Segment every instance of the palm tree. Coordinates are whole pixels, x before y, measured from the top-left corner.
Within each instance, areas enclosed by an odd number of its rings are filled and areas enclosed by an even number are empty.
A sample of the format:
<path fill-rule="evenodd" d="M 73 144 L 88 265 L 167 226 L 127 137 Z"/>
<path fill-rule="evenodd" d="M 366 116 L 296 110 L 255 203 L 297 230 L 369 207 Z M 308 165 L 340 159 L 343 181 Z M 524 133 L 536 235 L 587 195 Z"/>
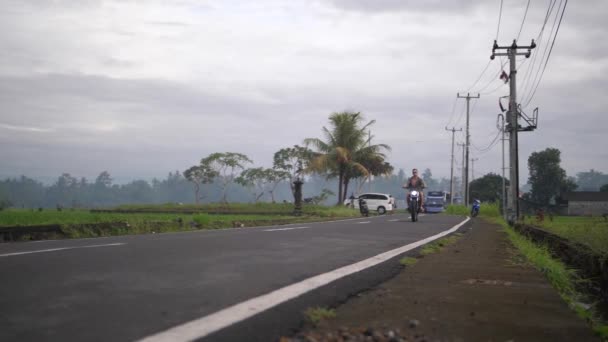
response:
<path fill-rule="evenodd" d="M 324 140 L 316 138 L 308 138 L 304 140 L 304 144 L 313 146 L 318 151 L 314 152 L 315 156 L 310 164 L 309 171 L 326 173 L 328 177 L 338 177 L 339 182 L 338 197 L 338 205 L 346 198 L 349 180 L 354 176 L 360 174 L 368 176 L 369 172 L 363 162 L 379 158 L 384 160 L 385 156 L 382 151 L 391 149 L 386 144 L 371 145 L 371 137 L 366 135 L 366 130 L 375 123 L 374 119 L 362 125 L 364 118 L 360 112 L 342 112 L 331 114 L 329 118 L 331 129 L 323 127 Z"/>

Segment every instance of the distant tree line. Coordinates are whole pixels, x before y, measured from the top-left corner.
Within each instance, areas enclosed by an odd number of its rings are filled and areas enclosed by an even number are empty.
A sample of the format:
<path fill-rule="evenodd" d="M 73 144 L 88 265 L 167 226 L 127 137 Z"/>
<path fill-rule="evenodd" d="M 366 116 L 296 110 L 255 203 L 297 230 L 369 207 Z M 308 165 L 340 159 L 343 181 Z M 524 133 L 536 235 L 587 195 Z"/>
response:
<path fill-rule="evenodd" d="M 166 179 L 135 180 L 126 184 L 114 184 L 110 172 L 102 171 L 93 182 L 64 173 L 52 185 L 48 186 L 25 176 L 0 180 L 0 208 L 12 206 L 29 208 L 44 207 L 105 207 L 123 204 L 137 204 L 233 202 L 253 202 L 264 201 L 273 202 L 294 201 L 294 180 L 304 180 L 303 195 L 311 201 L 324 204 L 335 203 L 341 204 L 349 196 L 371 191 L 391 194 L 398 199 L 405 199 L 405 194 L 401 187 L 411 175 L 399 169 L 395 175 L 393 166 L 385 160 L 389 145 L 375 143 L 369 129 L 376 121 L 365 122 L 361 112 L 340 112 L 329 115 L 329 127 L 322 127 L 323 138 L 303 138 L 303 146 L 296 145 L 278 150 L 274 155 L 272 168 L 254 167 L 254 162 L 245 154 L 234 152 L 217 152 L 204 157 L 196 164 L 183 171 L 170 172 Z M 560 150 L 549 148 L 544 151 L 532 153 L 528 161 L 530 176 L 528 182 L 533 190 L 527 196 L 532 201 L 543 204 L 553 200 L 562 193 L 576 189 L 597 191 L 601 189 L 608 190 L 608 175 L 594 170 L 578 173 L 577 178 L 567 177 L 565 172 L 560 166 Z M 483 201 L 499 201 L 502 195 L 502 177 L 491 173 L 470 183 L 471 198 L 477 198 Z M 450 191 L 450 182 L 448 178 L 435 179 L 427 167 L 422 174 L 428 190 Z M 454 193 L 459 193 L 462 186 L 458 179 L 454 179 Z M 417 168 L 421 165 L 411 165 Z"/>

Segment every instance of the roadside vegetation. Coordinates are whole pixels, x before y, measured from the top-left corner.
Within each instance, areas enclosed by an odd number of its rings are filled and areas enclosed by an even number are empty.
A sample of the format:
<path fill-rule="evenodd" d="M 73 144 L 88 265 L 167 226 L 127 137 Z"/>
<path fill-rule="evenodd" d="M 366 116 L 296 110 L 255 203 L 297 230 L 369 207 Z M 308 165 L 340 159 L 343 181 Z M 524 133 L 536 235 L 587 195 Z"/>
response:
<path fill-rule="evenodd" d="M 577 285 L 585 281 L 577 274 L 576 270 L 569 268 L 561 261 L 553 257 L 547 246 L 535 243 L 521 234 L 517 232 L 506 223 L 503 218 L 498 215 L 489 219 L 502 226 L 508 237 L 511 242 L 523 259 L 516 259 L 514 262 L 528 264 L 542 272 L 563 299 L 579 316 L 591 324 L 594 332 L 604 340 L 608 340 L 608 326 L 599 313 L 592 304 L 583 304 L 586 302 L 592 301 L 584 294 L 577 290 Z M 563 218 L 567 221 L 572 218 Z"/>
<path fill-rule="evenodd" d="M 542 272 L 559 294 L 580 317 L 591 323 L 592 327 L 596 334 L 608 342 L 608 326 L 592 303 L 587 305 L 582 303 L 594 301 L 577 289 L 577 285 L 585 281 L 577 274 L 576 270 L 569 268 L 562 262 L 552 256 L 547 246 L 535 243 L 517 232 L 507 224 L 501 216 L 498 204 L 481 204 L 479 216 L 496 223 L 502 226 L 509 239 L 522 258 L 516 260 L 515 262 L 528 264 Z M 602 217 L 545 217 L 543 221 L 537 220 L 530 223 L 568 239 L 588 246 L 593 252 L 608 258 L 608 222 Z M 454 215 L 470 215 L 470 208 L 463 205 L 450 205 L 444 213 Z M 429 245 L 423 252 L 428 253 L 434 252 L 438 247 Z"/>
<path fill-rule="evenodd" d="M 314 308 L 308 308 L 304 313 L 306 320 L 316 326 L 322 321 L 336 317 L 336 313 L 334 309 L 329 309 L 321 307 L 316 307 Z"/>
<path fill-rule="evenodd" d="M 111 210 L 98 211 L 80 210 L 41 210 L 11 209 L 0 211 L 0 229 L 15 228 L 10 230 L 18 238 L 10 239 L 24 240 L 56 238 L 78 238 L 121 235 L 187 231 L 197 229 L 214 229 L 264 226 L 332 220 L 359 216 L 358 211 L 342 207 L 329 207 L 310 205 L 303 206 L 303 215 L 293 216 L 293 204 L 231 204 L 228 210 L 224 210 L 217 214 L 219 208 L 226 208 L 226 205 L 186 206 L 161 205 L 157 206 L 126 206 Z M 18 231 L 37 226 L 60 226 L 60 230 L 52 232 L 31 234 Z"/>
<path fill-rule="evenodd" d="M 420 252 L 422 256 L 440 252 L 443 248 L 456 242 L 457 242 L 462 235 L 457 233 L 446 237 L 445 237 L 425 245 Z"/>
<path fill-rule="evenodd" d="M 404 266 L 411 266 L 417 263 L 418 261 L 418 259 L 417 258 L 409 257 L 405 257 L 399 260 L 400 264 Z"/>
<path fill-rule="evenodd" d="M 534 222 L 533 224 L 567 239 L 587 246 L 591 249 L 593 253 L 598 254 L 608 259 L 608 220 L 602 217 L 574 217 L 558 216 L 550 218 L 545 217 L 542 222 Z"/>
<path fill-rule="evenodd" d="M 496 217 L 500 216 L 500 209 L 498 203 L 482 203 L 480 208 L 479 215 L 481 217 Z M 455 215 L 470 216 L 471 208 L 464 205 L 448 205 L 443 214 Z"/>

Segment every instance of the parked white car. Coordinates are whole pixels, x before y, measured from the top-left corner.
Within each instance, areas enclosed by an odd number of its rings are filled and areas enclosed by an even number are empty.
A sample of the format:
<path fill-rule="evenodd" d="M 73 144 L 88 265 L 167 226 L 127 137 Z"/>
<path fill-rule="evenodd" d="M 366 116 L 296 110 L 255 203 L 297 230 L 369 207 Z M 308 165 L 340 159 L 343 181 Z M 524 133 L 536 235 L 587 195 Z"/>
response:
<path fill-rule="evenodd" d="M 393 209 L 391 201 L 389 194 L 377 193 L 364 193 L 353 199 L 348 198 L 344 201 L 344 205 L 349 206 L 352 204 L 355 209 L 359 209 L 359 199 L 361 198 L 365 200 L 367 204 L 370 211 L 377 211 L 381 215 L 385 214 L 388 211 L 392 211 Z"/>

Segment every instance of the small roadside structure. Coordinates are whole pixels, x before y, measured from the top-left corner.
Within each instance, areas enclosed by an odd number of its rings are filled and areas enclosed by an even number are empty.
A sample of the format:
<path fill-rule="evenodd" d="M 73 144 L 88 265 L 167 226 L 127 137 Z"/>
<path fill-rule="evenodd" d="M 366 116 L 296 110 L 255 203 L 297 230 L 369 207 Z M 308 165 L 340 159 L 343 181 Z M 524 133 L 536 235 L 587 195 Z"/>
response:
<path fill-rule="evenodd" d="M 568 202 L 567 210 L 567 214 L 573 216 L 601 216 L 608 213 L 608 192 L 584 191 L 578 192 L 568 192 L 563 195 L 562 198 Z"/>

